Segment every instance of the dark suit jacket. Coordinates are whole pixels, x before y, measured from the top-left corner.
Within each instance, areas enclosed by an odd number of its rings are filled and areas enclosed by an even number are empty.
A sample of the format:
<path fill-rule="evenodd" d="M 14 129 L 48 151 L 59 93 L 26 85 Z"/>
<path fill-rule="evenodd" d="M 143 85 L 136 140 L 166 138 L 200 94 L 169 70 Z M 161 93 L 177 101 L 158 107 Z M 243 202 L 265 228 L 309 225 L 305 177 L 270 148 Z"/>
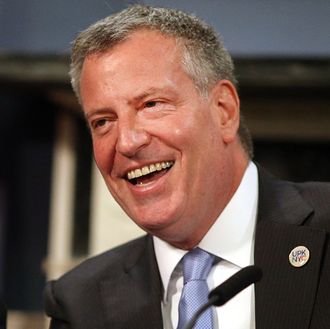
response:
<path fill-rule="evenodd" d="M 255 242 L 255 263 L 263 269 L 263 279 L 255 286 L 256 302 L 256 329 L 330 329 L 330 249 L 329 242 L 330 220 L 330 184 L 320 183 L 304 183 L 300 184 L 280 181 L 259 170 L 259 202 Z M 52 317 L 51 329 L 162 329 L 161 304 L 162 286 L 156 261 L 151 236 L 145 236 L 108 252 L 88 260 L 58 280 L 48 283 L 45 290 L 45 309 L 47 314 Z M 298 268 L 293 267 L 288 260 L 289 253 L 295 246 L 306 246 L 310 252 L 310 259 L 305 266 Z"/>

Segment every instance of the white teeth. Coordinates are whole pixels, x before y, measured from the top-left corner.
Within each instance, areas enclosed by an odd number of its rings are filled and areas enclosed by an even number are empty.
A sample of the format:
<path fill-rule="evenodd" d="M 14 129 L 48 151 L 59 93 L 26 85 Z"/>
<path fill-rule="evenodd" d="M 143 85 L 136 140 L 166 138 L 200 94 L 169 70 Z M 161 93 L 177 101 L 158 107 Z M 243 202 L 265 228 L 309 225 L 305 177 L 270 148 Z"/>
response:
<path fill-rule="evenodd" d="M 151 173 L 156 171 L 156 168 L 154 164 L 151 164 L 149 167 L 150 174 Z"/>
<path fill-rule="evenodd" d="M 145 175 L 149 174 L 150 172 L 149 167 L 146 166 L 142 168 L 142 174 Z"/>
<path fill-rule="evenodd" d="M 174 161 L 165 161 L 167 162 L 162 162 L 149 165 L 150 166 L 145 166 L 141 168 L 133 170 L 127 173 L 127 179 L 129 180 L 143 176 L 156 171 L 160 171 L 167 168 L 171 167 L 174 163 Z"/>
<path fill-rule="evenodd" d="M 141 177 L 142 176 L 142 172 L 141 169 L 137 169 L 133 172 L 135 172 L 135 178 Z"/>
<path fill-rule="evenodd" d="M 128 179 L 134 179 L 135 178 L 135 174 L 134 171 L 132 171 L 128 173 L 127 176 Z"/>

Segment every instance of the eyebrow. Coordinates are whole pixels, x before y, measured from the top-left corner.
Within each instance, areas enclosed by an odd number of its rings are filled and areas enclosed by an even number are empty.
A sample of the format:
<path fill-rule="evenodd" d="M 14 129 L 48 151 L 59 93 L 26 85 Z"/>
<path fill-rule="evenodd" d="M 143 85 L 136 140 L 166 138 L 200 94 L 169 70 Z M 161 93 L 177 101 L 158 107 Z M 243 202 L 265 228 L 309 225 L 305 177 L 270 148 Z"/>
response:
<path fill-rule="evenodd" d="M 144 91 L 140 94 L 135 96 L 130 100 L 128 102 L 129 105 L 133 104 L 137 102 L 141 101 L 151 95 L 154 94 L 162 92 L 167 92 L 171 95 L 175 95 L 175 90 L 169 86 L 164 86 L 162 87 L 151 87 Z M 85 113 L 85 119 L 88 119 L 89 117 L 94 115 L 108 113 L 109 111 L 113 112 L 113 111 L 110 106 L 98 109 L 92 110 L 87 113 Z"/>
<path fill-rule="evenodd" d="M 111 108 L 102 108 L 98 109 L 90 111 L 84 115 L 85 119 L 87 119 L 92 116 L 96 114 L 96 115 L 99 114 L 103 114 L 107 112 L 112 111 Z"/>

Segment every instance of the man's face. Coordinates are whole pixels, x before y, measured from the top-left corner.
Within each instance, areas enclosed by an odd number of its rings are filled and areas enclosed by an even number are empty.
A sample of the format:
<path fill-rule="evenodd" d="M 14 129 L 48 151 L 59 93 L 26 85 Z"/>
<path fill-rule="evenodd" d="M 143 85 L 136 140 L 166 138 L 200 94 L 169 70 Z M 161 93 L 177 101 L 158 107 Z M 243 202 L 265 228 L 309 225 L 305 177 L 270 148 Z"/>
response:
<path fill-rule="evenodd" d="M 238 123 L 233 123 L 229 128 L 225 125 L 230 115 L 223 108 L 221 99 L 236 98 L 228 82 L 220 84 L 210 92 L 209 97 L 202 97 L 193 82 L 184 70 L 180 60 L 181 55 L 174 39 L 164 36 L 157 32 L 142 30 L 132 34 L 130 38 L 106 52 L 88 56 L 84 63 L 81 80 L 81 95 L 83 108 L 92 133 L 95 160 L 111 193 L 127 214 L 143 229 L 177 246 L 190 246 L 190 239 L 199 240 L 217 217 L 233 193 L 236 167 L 230 146 L 236 132 Z"/>

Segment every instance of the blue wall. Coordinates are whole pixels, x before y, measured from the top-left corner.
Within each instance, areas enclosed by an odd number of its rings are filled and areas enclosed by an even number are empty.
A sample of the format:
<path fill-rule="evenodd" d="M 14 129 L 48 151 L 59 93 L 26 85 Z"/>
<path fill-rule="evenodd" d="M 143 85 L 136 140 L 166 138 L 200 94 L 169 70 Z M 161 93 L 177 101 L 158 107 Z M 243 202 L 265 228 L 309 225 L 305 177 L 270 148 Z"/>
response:
<path fill-rule="evenodd" d="M 330 57 L 330 0 L 324 0 L 190 0 L 159 0 L 147 1 L 91 0 L 0 0 L 0 50 L 12 52 L 63 53 L 69 52 L 71 42 L 77 33 L 98 19 L 106 16 L 132 3 L 138 2 L 180 8 L 197 14 L 213 25 L 223 36 L 226 46 L 234 55 L 257 56 L 301 56 L 308 57 L 313 56 Z"/>

